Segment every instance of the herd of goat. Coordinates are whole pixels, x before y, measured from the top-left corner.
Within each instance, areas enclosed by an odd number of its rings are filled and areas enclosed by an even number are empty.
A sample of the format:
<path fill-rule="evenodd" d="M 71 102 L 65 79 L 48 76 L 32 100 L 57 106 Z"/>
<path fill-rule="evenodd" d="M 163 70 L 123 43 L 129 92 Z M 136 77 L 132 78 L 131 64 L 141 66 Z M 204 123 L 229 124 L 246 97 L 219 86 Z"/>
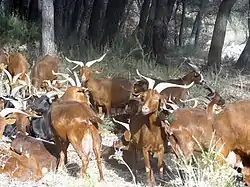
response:
<path fill-rule="evenodd" d="M 113 117 L 113 121 L 121 127 L 123 135 L 121 139 L 113 143 L 114 148 L 129 151 L 132 160 L 137 164 L 137 155 L 139 151 L 143 154 L 147 179 L 147 183 L 150 187 L 155 185 L 153 170 L 150 163 L 151 153 L 157 154 L 159 175 L 163 179 L 163 160 L 165 152 L 170 150 L 178 157 L 183 156 L 190 161 L 193 155 L 201 154 L 201 149 L 208 150 L 212 140 L 216 151 L 222 155 L 216 160 L 220 164 L 227 162 L 234 167 L 240 167 L 246 184 L 250 185 L 250 174 L 248 158 L 250 151 L 250 100 L 242 100 L 226 105 L 224 99 L 206 83 L 198 67 L 189 59 L 185 59 L 186 63 L 192 70 L 181 78 L 164 81 L 148 77 L 135 70 L 140 79 L 132 81 L 122 77 L 104 78 L 95 78 L 94 74 L 103 72 L 92 68 L 93 63 L 102 61 L 105 57 L 106 53 L 98 59 L 85 63 L 64 58 L 69 62 L 77 65 L 67 73 L 58 73 L 60 62 L 59 57 L 47 55 L 38 61 L 31 69 L 30 75 L 28 75 L 28 63 L 26 57 L 20 53 L 9 53 L 0 49 L 0 60 L 2 75 L 2 82 L 6 92 L 0 99 L 0 137 L 7 136 L 11 139 L 10 149 L 1 149 L 1 154 L 10 155 L 1 167 L 0 172 L 22 181 L 41 179 L 43 175 L 51 170 L 62 170 L 67 162 L 67 149 L 70 143 L 78 154 L 82 161 L 81 174 L 84 178 L 88 166 L 89 156 L 92 150 L 96 158 L 101 182 L 103 180 L 101 142 L 100 134 L 103 132 L 97 126 L 103 125 L 103 116 Z M 184 100 L 189 91 L 187 90 L 195 84 L 200 85 L 210 93 L 201 100 L 195 99 Z M 187 108 L 186 103 L 194 100 L 194 106 Z M 133 165 L 132 169 L 136 175 L 137 166 Z M 118 108 L 122 113 L 122 117 L 119 117 Z M 79 72 L 73 71 L 80 66 Z M 197 106 L 200 101 L 205 105 Z M 3 81 L 6 76 L 8 81 Z"/>

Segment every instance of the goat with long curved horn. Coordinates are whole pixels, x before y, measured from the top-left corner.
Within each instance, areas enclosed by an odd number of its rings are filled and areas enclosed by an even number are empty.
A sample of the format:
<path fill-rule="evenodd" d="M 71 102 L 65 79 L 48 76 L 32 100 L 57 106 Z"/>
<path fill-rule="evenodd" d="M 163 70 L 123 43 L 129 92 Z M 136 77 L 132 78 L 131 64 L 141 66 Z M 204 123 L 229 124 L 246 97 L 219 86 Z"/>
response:
<path fill-rule="evenodd" d="M 191 84 L 185 85 L 180 85 L 166 82 L 162 82 L 158 84 L 154 87 L 154 91 L 155 90 L 159 93 L 163 90 L 167 88 L 174 87 L 182 88 L 187 89 L 193 86 L 194 84 L 194 82 L 189 83 Z"/>
<path fill-rule="evenodd" d="M 69 74 L 61 73 L 55 73 L 52 69 L 52 74 L 55 75 L 60 75 L 64 77 L 65 79 L 69 81 L 72 86 L 76 86 L 76 84 L 74 80 L 70 77 L 69 78 Z"/>
<path fill-rule="evenodd" d="M 13 76 L 12 80 L 12 84 L 15 84 L 18 79 L 22 74 L 23 73 L 18 73 L 17 75 Z"/>
<path fill-rule="evenodd" d="M 107 53 L 107 52 L 98 59 L 90 61 L 85 64 L 85 66 L 89 67 L 93 65 L 94 63 L 99 62 L 103 60 Z"/>
<path fill-rule="evenodd" d="M 20 90 L 26 86 L 23 85 L 22 85 L 15 87 L 11 92 L 11 96 L 15 97 L 19 90 Z"/>
<path fill-rule="evenodd" d="M 64 58 L 69 62 L 74 63 L 82 67 L 84 66 L 84 63 L 81 61 L 79 61 L 71 60 L 66 57 Z"/>
<path fill-rule="evenodd" d="M 199 67 L 192 63 L 191 59 L 190 58 L 186 58 L 188 59 L 185 59 L 185 62 L 197 72 L 200 73 L 201 72 Z"/>
<path fill-rule="evenodd" d="M 130 128 L 128 123 L 126 123 L 119 121 L 114 118 L 112 118 L 114 122 L 118 123 L 122 125 L 124 127 L 129 131 L 130 131 Z"/>
<path fill-rule="evenodd" d="M 19 113 L 29 116 L 29 114 L 27 114 L 27 113 L 20 110 L 21 109 L 11 108 L 7 108 L 3 109 L 0 113 L 0 117 L 4 117 L 11 113 Z"/>
<path fill-rule="evenodd" d="M 79 78 L 76 72 L 74 71 L 73 73 L 75 77 L 75 82 L 77 87 L 81 87 L 81 83 Z"/>
<path fill-rule="evenodd" d="M 144 76 L 140 74 L 138 69 L 136 69 L 137 75 L 143 78 L 148 81 L 148 89 L 153 89 L 155 82 L 156 81 L 148 77 Z"/>

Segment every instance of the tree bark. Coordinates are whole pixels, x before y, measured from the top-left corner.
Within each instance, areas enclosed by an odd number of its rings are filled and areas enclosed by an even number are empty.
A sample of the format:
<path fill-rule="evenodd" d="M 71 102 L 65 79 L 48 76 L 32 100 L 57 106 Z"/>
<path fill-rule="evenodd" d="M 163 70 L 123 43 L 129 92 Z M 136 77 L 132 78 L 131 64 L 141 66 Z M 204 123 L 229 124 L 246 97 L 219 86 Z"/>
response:
<path fill-rule="evenodd" d="M 204 0 L 201 0 L 200 8 L 199 12 L 197 16 L 198 16 L 197 19 L 197 28 L 195 34 L 195 47 L 197 47 L 200 34 L 201 28 L 202 19 L 204 10 L 204 2 L 205 4 Z"/>
<path fill-rule="evenodd" d="M 130 1 L 127 6 L 126 10 L 123 16 L 122 17 L 122 18 L 120 22 L 118 31 L 119 33 L 123 33 L 123 32 L 127 18 L 128 18 L 133 5 L 135 1 L 136 0 L 130 0 Z"/>
<path fill-rule="evenodd" d="M 145 33 L 145 29 L 147 24 L 147 21 L 149 16 L 150 6 L 151 0 L 144 0 L 140 13 L 140 18 L 138 26 L 136 30 L 137 30 L 137 36 L 140 42 L 141 41 L 142 41 L 144 37 Z"/>
<path fill-rule="evenodd" d="M 157 58 L 157 62 L 162 63 L 163 63 L 164 59 L 164 56 L 166 48 L 165 44 L 167 31 L 167 25 L 165 25 L 164 18 L 165 20 L 165 15 L 167 15 L 167 0 L 156 0 L 156 10 L 154 23 L 153 34 L 153 51 Z"/>
<path fill-rule="evenodd" d="M 53 1 L 51 0 L 42 0 L 42 43 L 42 55 L 55 55 L 56 53 L 56 47 L 54 39 L 54 8 Z"/>
<path fill-rule="evenodd" d="M 153 26 L 155 17 L 156 5 L 156 0 L 153 0 L 150 7 L 150 11 L 147 23 L 146 25 L 144 38 L 143 43 L 145 53 L 149 53 L 153 47 Z"/>
<path fill-rule="evenodd" d="M 91 16 L 88 31 L 88 35 L 89 39 L 95 46 L 99 44 L 100 44 L 101 39 L 103 31 L 102 32 L 103 26 L 103 22 L 105 15 L 105 7 L 104 0 L 94 0 Z"/>
<path fill-rule="evenodd" d="M 65 28 L 63 26 L 63 22 L 64 8 L 65 0 L 57 0 L 54 2 L 55 20 L 54 18 L 55 22 L 55 29 L 56 37 L 56 41 L 59 42 L 61 41 L 65 34 L 64 29 L 61 28 Z"/>
<path fill-rule="evenodd" d="M 125 8 L 128 3 L 128 0 L 109 0 L 108 3 L 106 11 L 106 13 L 104 21 L 104 32 L 101 41 L 101 45 L 104 46 L 108 43 L 110 46 L 114 40 L 118 30 L 119 26 L 119 24 L 125 12 Z"/>
<path fill-rule="evenodd" d="M 176 8 L 174 12 L 174 43 L 175 47 L 178 47 L 178 22 L 177 15 L 178 17 L 177 13 L 179 6 L 179 0 L 177 0 L 176 4 Z"/>
<path fill-rule="evenodd" d="M 185 19 L 186 5 L 186 1 L 184 0 L 182 0 L 182 13 L 181 22 L 179 34 L 179 46 L 182 47 L 183 45 L 183 37 L 184 23 Z"/>
<path fill-rule="evenodd" d="M 70 26 L 68 30 L 68 35 L 73 36 L 71 35 L 76 36 L 80 23 L 79 21 L 81 18 L 83 8 L 84 10 L 83 3 L 85 3 L 81 0 L 76 0 L 75 7 L 74 5 L 74 10 L 71 15 L 71 19 Z"/>
<path fill-rule="evenodd" d="M 243 71 L 249 71 L 250 69 L 250 35 L 249 35 L 246 45 L 239 58 L 236 64 L 236 68 L 243 69 L 245 70 Z M 250 34 L 250 0 L 249 1 L 248 18 L 248 30 Z"/>
<path fill-rule="evenodd" d="M 38 0 L 31 0 L 29 4 L 28 17 L 28 19 L 34 22 L 42 23 L 41 22 L 41 9 L 39 9 Z"/>
<path fill-rule="evenodd" d="M 88 31 L 88 28 L 90 24 L 91 14 L 94 1 L 95 0 L 84 0 L 84 10 L 81 17 L 78 31 L 77 35 L 80 40 L 84 39 L 87 35 Z"/>
<path fill-rule="evenodd" d="M 230 12 L 236 0 L 223 0 L 220 5 L 219 8 L 219 9 L 215 23 L 212 39 L 208 56 L 208 64 L 207 64 L 209 69 L 213 69 L 218 72 L 221 66 L 221 54 L 224 42 L 226 31 L 227 22 L 230 14 Z"/>

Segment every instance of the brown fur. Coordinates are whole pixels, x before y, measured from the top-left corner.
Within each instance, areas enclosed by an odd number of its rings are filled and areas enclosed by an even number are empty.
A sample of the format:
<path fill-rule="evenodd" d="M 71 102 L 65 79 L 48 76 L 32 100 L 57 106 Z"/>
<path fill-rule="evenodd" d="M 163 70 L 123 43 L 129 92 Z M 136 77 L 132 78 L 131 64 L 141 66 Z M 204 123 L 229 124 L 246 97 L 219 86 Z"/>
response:
<path fill-rule="evenodd" d="M 54 132 L 56 145 L 60 153 L 60 159 L 58 169 L 62 169 L 64 165 L 67 161 L 67 149 L 70 142 L 75 149 L 82 160 L 82 167 L 81 172 L 82 176 L 85 176 L 89 160 L 88 159 L 90 151 L 93 149 L 96 157 L 100 176 L 100 180 L 103 180 L 103 176 L 101 163 L 100 152 L 100 141 L 98 129 L 97 130 L 98 123 L 102 123 L 102 120 L 98 118 L 91 108 L 85 103 L 81 103 L 74 101 L 60 101 L 52 103 L 51 120 L 52 118 L 52 131 Z"/>
<path fill-rule="evenodd" d="M 132 90 L 133 84 L 128 81 L 127 79 L 119 77 L 115 77 L 110 79 L 107 78 L 99 79 L 94 78 L 93 75 L 95 73 L 100 73 L 100 71 L 99 71 L 85 67 L 84 67 L 80 70 L 80 74 L 81 76 L 83 81 L 85 81 L 85 85 L 89 90 L 93 101 L 98 107 L 99 114 L 102 114 L 102 109 L 103 105 L 106 109 L 108 117 L 109 116 L 111 112 L 111 107 L 117 108 L 118 107 L 124 107 L 127 103 L 131 96 L 131 92 L 130 91 Z"/>
<path fill-rule="evenodd" d="M 34 65 L 31 72 L 31 82 L 34 87 L 38 89 L 46 87 L 44 83 L 43 82 L 44 80 L 48 80 L 52 81 L 58 78 L 57 77 L 57 76 L 52 74 L 52 70 L 54 70 L 54 72 L 58 72 L 59 64 L 59 58 L 58 56 L 54 56 L 46 55 L 41 61 Z"/>
<path fill-rule="evenodd" d="M 200 147 L 205 151 L 209 149 L 209 146 L 212 140 L 213 133 L 213 129 L 212 125 L 214 121 L 213 107 L 215 104 L 220 105 L 224 105 L 224 101 L 219 94 L 215 92 L 214 96 L 208 106 L 207 110 L 202 109 L 198 108 L 185 108 L 179 109 L 175 111 L 169 115 L 168 119 L 170 126 L 166 125 L 166 129 L 167 133 L 171 135 L 169 138 L 170 143 L 178 157 L 182 154 L 188 159 L 190 159 L 192 154 L 196 152 L 201 152 Z M 199 146 L 196 141 L 196 139 L 199 143 Z"/>
<path fill-rule="evenodd" d="M 213 127 L 216 131 L 216 135 L 221 139 L 224 144 L 223 148 L 220 150 L 222 155 L 226 158 L 230 151 L 237 151 L 237 154 L 242 157 L 249 158 L 250 154 L 250 146 L 248 142 L 250 141 L 250 137 L 248 132 L 250 131 L 250 118 L 249 114 L 250 108 L 250 100 L 240 100 L 242 101 L 237 101 L 231 104 L 228 104 L 222 112 L 217 116 Z M 246 176 L 244 176 L 246 183 L 250 184 L 249 175 L 249 165 L 245 165 L 243 162 L 244 170 L 243 170 Z M 218 149 L 221 148 L 222 144 L 218 144 Z M 222 161 L 221 159 L 217 160 L 221 163 Z"/>
<path fill-rule="evenodd" d="M 28 62 L 25 56 L 20 53 L 11 53 L 9 56 L 9 61 L 7 69 L 10 73 L 13 76 L 18 75 L 16 74 L 22 73 L 20 77 L 19 78 L 19 79 L 24 80 L 26 79 L 25 73 L 27 73 L 28 69 Z"/>
<path fill-rule="evenodd" d="M 159 109 L 161 102 L 161 96 L 154 90 L 149 90 L 140 94 L 141 99 L 142 97 L 143 103 L 142 108 L 139 114 L 135 115 L 130 122 L 130 132 L 126 131 L 124 135 L 125 140 L 130 142 L 129 148 L 127 145 L 127 150 L 132 149 L 136 156 L 136 150 L 142 151 L 144 159 L 147 176 L 148 185 L 153 186 L 155 182 L 154 178 L 153 171 L 150 164 L 149 155 L 150 152 L 158 154 L 158 168 L 160 173 L 160 177 L 163 178 L 163 165 L 164 147 L 166 136 L 160 122 L 158 109 Z"/>
<path fill-rule="evenodd" d="M 10 177 L 15 178 L 22 181 L 33 180 L 37 181 L 47 172 L 51 170 L 55 170 L 57 163 L 58 154 L 56 153 L 56 149 L 55 145 L 44 142 L 39 141 L 34 138 L 27 136 L 21 132 L 18 132 L 15 139 L 11 142 L 11 150 L 7 151 L 3 151 L 11 157 L 7 161 L 4 167 L 0 169 L 0 173 L 7 173 Z"/>
<path fill-rule="evenodd" d="M 88 96 L 86 94 L 84 89 L 80 87 L 72 86 L 70 88 L 69 86 L 63 95 L 60 99 L 66 101 L 66 100 L 71 101 L 69 100 L 73 101 L 77 101 L 81 103 L 89 103 Z"/>
<path fill-rule="evenodd" d="M 6 155 L 10 156 L 9 157 L 2 168 L 0 168 L 0 174 L 4 173 L 8 175 L 12 178 L 15 178 L 21 181 L 25 181 L 30 180 L 38 181 L 41 178 L 42 174 L 36 169 L 38 168 L 37 163 L 35 160 L 27 158 L 26 156 L 17 154 L 13 151 L 9 150 L 1 150 L 2 154 Z"/>

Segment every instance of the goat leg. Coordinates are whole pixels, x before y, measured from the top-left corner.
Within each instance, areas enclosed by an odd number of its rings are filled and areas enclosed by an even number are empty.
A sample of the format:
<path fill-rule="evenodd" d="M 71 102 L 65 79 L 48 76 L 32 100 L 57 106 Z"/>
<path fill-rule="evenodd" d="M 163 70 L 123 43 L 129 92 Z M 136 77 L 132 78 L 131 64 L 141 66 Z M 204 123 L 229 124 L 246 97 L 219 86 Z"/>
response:
<path fill-rule="evenodd" d="M 163 166 L 164 152 L 164 147 L 162 146 L 160 151 L 158 153 L 158 167 L 160 179 L 163 179 Z"/>
<path fill-rule="evenodd" d="M 154 176 L 151 175 L 153 175 L 153 171 L 150 164 L 149 153 L 147 149 L 143 149 L 143 153 L 144 159 L 145 167 L 147 178 L 147 182 L 148 186 L 153 187 L 155 184 Z"/>
<path fill-rule="evenodd" d="M 92 133 L 93 137 L 93 151 L 95 155 L 97 162 L 97 164 L 99 172 L 100 178 L 100 182 L 103 182 L 104 180 L 102 168 L 101 156 L 100 149 L 100 143 L 101 141 L 97 130 L 94 132 L 96 133 Z"/>

